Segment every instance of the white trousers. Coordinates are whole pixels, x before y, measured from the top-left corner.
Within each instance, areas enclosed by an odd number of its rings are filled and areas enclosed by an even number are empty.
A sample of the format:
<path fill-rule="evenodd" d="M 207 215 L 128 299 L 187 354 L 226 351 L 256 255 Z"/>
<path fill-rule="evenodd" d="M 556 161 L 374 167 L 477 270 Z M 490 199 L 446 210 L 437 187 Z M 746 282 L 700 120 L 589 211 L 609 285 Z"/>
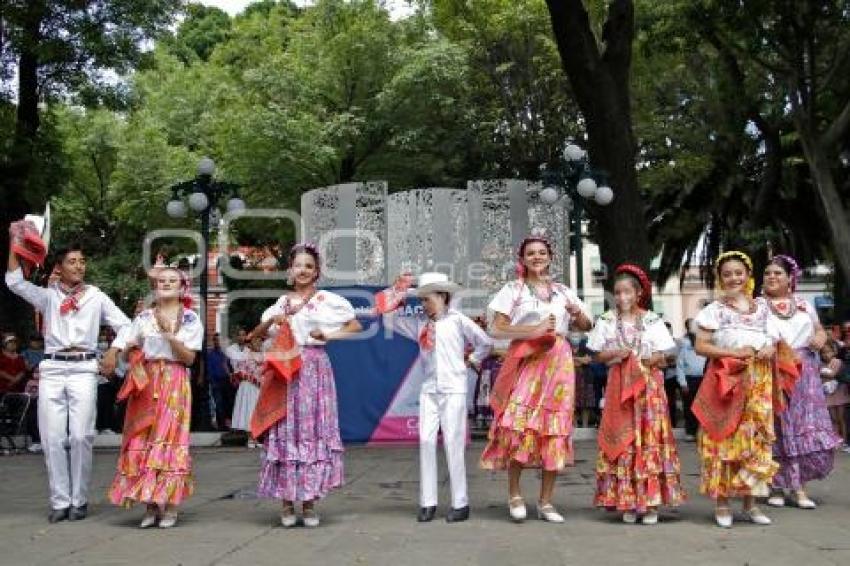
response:
<path fill-rule="evenodd" d="M 452 507 L 458 509 L 468 505 L 467 488 L 467 481 L 465 469 L 465 448 L 467 421 L 466 394 L 460 393 L 429 393 L 421 392 L 420 396 L 419 417 L 420 455 L 420 506 L 425 507 L 437 506 L 438 500 L 437 447 L 438 433 L 441 428 L 450 480 L 452 497 Z"/>
<path fill-rule="evenodd" d="M 50 360 L 44 360 L 39 367 L 40 373 L 38 403 L 38 425 L 48 474 L 51 507 L 56 510 L 63 509 L 73 506 L 78 507 L 86 504 L 92 468 L 92 451 L 95 432 L 97 389 L 97 360 L 69 362 Z"/>

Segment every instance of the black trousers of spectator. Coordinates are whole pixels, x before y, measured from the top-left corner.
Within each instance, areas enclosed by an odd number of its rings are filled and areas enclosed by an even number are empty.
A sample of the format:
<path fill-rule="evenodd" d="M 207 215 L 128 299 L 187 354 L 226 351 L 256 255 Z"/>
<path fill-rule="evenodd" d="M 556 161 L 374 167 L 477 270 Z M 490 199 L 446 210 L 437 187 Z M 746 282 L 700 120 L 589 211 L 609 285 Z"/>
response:
<path fill-rule="evenodd" d="M 38 424 L 37 396 L 32 396 L 25 417 L 25 422 L 26 432 L 31 438 L 31 443 L 40 443 L 40 438 Z"/>
<path fill-rule="evenodd" d="M 678 413 L 676 401 L 677 393 L 681 393 L 681 388 L 676 378 L 672 378 L 668 379 L 665 379 L 664 384 L 665 391 L 668 403 L 668 407 L 671 424 L 672 427 L 677 427 L 678 421 Z"/>
<path fill-rule="evenodd" d="M 684 395 L 685 415 L 685 430 L 687 435 L 696 436 L 699 427 L 699 423 L 692 411 L 692 405 L 703 378 L 701 375 L 696 376 L 686 376 L 688 391 L 687 395 Z"/>
<path fill-rule="evenodd" d="M 225 380 L 220 382 L 210 383 L 210 392 L 215 408 L 216 423 L 218 430 L 224 430 L 228 428 L 232 415 L 235 396 L 235 391 L 229 381 Z"/>
<path fill-rule="evenodd" d="M 598 408 L 601 400 L 604 398 L 605 393 L 605 389 L 607 385 L 607 373 L 595 375 L 593 383 L 594 385 L 595 400 L 597 409 L 596 408 L 596 413 L 599 417 L 595 419 L 595 425 L 598 429 L 601 418 L 601 413 Z"/>
<path fill-rule="evenodd" d="M 214 430 L 211 422 L 210 395 L 209 386 L 199 384 L 197 379 L 193 377 L 191 381 L 192 397 L 192 407 L 191 430 L 208 432 Z"/>
<path fill-rule="evenodd" d="M 106 383 L 97 385 L 97 407 L 96 424 L 95 428 L 99 431 L 109 429 L 117 432 L 120 428 L 117 424 L 116 412 L 116 401 L 119 385 L 115 380 L 111 380 Z"/>

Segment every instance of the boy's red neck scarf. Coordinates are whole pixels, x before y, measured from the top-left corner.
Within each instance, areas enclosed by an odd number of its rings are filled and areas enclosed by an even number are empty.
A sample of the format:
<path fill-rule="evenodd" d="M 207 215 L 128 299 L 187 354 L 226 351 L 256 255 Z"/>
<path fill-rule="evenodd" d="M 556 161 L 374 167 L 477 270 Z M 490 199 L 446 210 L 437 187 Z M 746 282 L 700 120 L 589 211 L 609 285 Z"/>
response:
<path fill-rule="evenodd" d="M 64 295 L 64 297 L 60 306 L 60 314 L 64 316 L 70 313 L 78 311 L 80 307 L 79 302 L 88 287 L 82 282 L 72 286 L 68 286 L 61 282 L 57 282 L 56 285 L 57 289 Z"/>

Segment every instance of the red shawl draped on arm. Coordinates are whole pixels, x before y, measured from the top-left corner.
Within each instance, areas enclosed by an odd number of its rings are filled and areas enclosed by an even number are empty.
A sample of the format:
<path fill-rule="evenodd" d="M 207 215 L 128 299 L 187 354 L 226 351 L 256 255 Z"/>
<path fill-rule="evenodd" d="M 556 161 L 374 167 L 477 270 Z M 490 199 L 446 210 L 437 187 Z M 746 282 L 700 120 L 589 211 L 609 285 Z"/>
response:
<path fill-rule="evenodd" d="M 258 438 L 279 421 L 286 416 L 287 392 L 288 384 L 292 382 L 301 368 L 301 359 L 300 348 L 295 341 L 291 327 L 288 322 L 280 325 L 279 332 L 272 346 L 268 351 L 263 365 L 261 386 L 258 400 L 251 418 L 251 434 L 253 438 Z"/>
<path fill-rule="evenodd" d="M 773 397 L 773 407 L 776 414 L 782 413 L 787 407 L 787 400 L 791 395 L 801 375 L 802 364 L 797 358 L 793 349 L 786 342 L 782 341 L 777 344 L 774 366 Z"/>
<path fill-rule="evenodd" d="M 711 359 L 708 366 L 703 380 L 692 405 L 692 411 L 709 437 L 716 441 L 724 440 L 735 431 L 740 421 L 746 403 L 750 366 L 750 361 L 729 357 Z"/>
<path fill-rule="evenodd" d="M 635 400 L 646 388 L 648 376 L 648 371 L 641 367 L 640 362 L 634 354 L 630 354 L 625 360 L 610 367 L 605 396 L 605 403 L 598 436 L 598 445 L 609 461 L 613 461 L 634 441 L 636 432 L 634 428 L 634 410 Z"/>
<path fill-rule="evenodd" d="M 706 432 L 713 440 L 718 441 L 725 439 L 735 431 L 741 419 L 746 403 L 749 386 L 749 377 L 752 361 L 727 357 L 711 359 L 692 407 L 693 412 Z M 777 346 L 773 367 L 772 385 L 773 393 L 773 406 L 775 414 L 783 412 L 787 408 L 786 396 L 790 396 L 800 375 L 800 365 L 791 348 L 781 341 Z"/>
<path fill-rule="evenodd" d="M 117 396 L 118 401 L 127 401 L 122 443 L 122 451 L 132 438 L 153 426 L 155 419 L 156 405 L 153 393 L 153 388 L 150 384 L 151 380 L 146 370 L 144 355 L 141 349 L 135 348 L 128 353 L 128 368 L 124 382 Z"/>
<path fill-rule="evenodd" d="M 556 341 L 556 336 L 552 333 L 537 338 L 526 340 L 515 340 L 511 343 L 491 393 L 490 404 L 494 412 L 494 420 L 498 420 L 506 408 L 513 390 L 517 382 L 521 365 L 526 358 L 550 350 Z"/>

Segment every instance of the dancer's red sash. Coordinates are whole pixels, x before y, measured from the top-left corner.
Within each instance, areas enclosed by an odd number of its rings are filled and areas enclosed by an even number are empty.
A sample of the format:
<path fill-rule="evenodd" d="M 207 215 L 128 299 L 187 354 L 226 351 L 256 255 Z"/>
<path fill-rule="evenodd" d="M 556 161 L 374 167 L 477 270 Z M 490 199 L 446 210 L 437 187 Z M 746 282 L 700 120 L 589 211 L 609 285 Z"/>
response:
<path fill-rule="evenodd" d="M 735 431 L 740 421 L 746 402 L 749 379 L 748 374 L 751 365 L 749 361 L 731 357 L 713 358 L 709 364 L 692 406 L 692 411 L 709 437 L 717 442 L 725 439 Z"/>
<path fill-rule="evenodd" d="M 551 349 L 556 341 L 556 336 L 551 333 L 540 337 L 528 340 L 514 340 L 510 345 L 490 396 L 490 405 L 494 412 L 494 420 L 498 420 L 506 408 L 512 392 L 518 380 L 520 368 L 524 359 Z"/>
<path fill-rule="evenodd" d="M 129 364 L 124 382 L 117 396 L 118 401 L 127 400 L 127 405 L 123 431 L 122 448 L 123 450 L 132 438 L 154 425 L 156 407 L 151 380 L 145 367 L 145 361 L 143 352 L 139 348 L 135 348 L 129 352 L 128 358 Z"/>
<path fill-rule="evenodd" d="M 787 407 L 787 400 L 791 395 L 802 373 L 802 366 L 801 361 L 797 358 L 793 349 L 786 342 L 782 341 L 777 344 L 773 378 L 773 406 L 775 414 L 782 413 Z"/>
<path fill-rule="evenodd" d="M 636 432 L 634 428 L 634 413 L 635 399 L 646 389 L 649 370 L 642 368 L 640 362 L 634 354 L 630 354 L 625 360 L 610 367 L 605 396 L 605 403 L 598 436 L 598 444 L 608 460 L 613 461 L 634 441 Z"/>
<path fill-rule="evenodd" d="M 300 370 L 302 362 L 300 348 L 296 342 L 290 324 L 287 322 L 280 325 L 279 332 L 272 346 L 267 352 L 262 371 L 262 381 L 258 400 L 251 418 L 251 434 L 253 438 L 258 438 L 278 422 L 286 416 L 286 405 L 288 384 L 292 382 Z"/>

